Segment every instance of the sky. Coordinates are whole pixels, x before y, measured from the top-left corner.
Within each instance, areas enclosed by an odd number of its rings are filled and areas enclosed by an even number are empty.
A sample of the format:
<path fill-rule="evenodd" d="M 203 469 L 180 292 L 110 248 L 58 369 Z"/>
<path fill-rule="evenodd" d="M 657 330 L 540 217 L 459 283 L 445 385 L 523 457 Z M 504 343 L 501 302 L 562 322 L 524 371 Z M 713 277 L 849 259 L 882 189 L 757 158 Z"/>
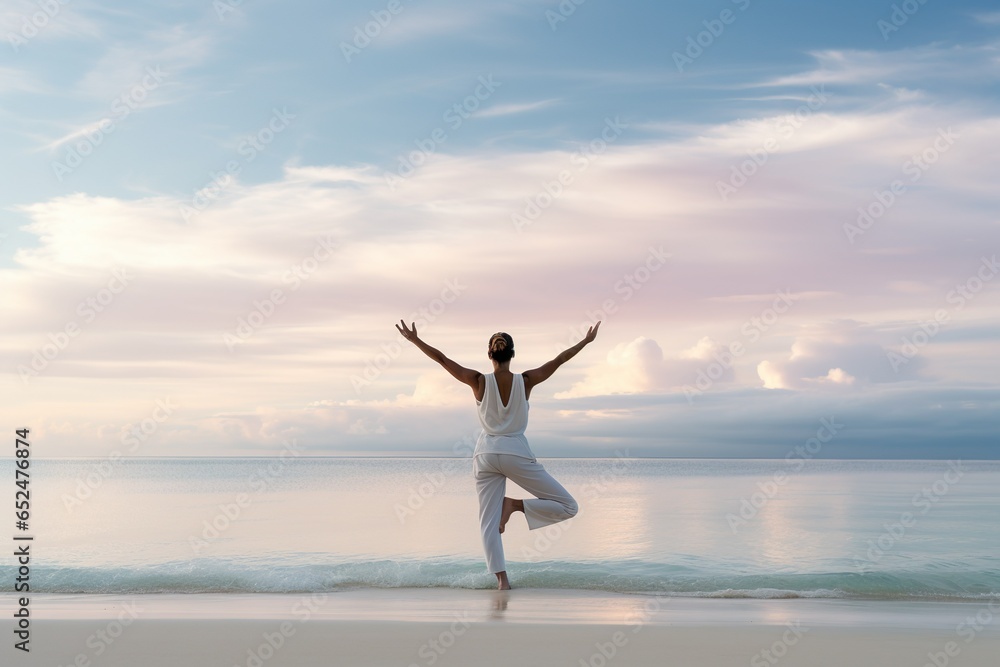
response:
<path fill-rule="evenodd" d="M 271 0 L 161 0 L 149 3 L 7 0 L 0 11 L 0 142 L 0 286 L 2 290 L 0 411 L 6 429 L 31 428 L 35 457 L 273 455 L 293 445 L 306 455 L 463 455 L 478 430 L 473 394 L 397 334 L 395 322 L 415 322 L 420 336 L 464 366 L 491 371 L 485 348 L 492 332 L 507 331 L 515 340 L 514 372 L 536 367 L 577 342 L 595 320 L 603 321 L 597 339 L 532 393 L 528 438 L 538 456 L 601 456 L 997 459 L 998 455 L 1000 301 L 999 297 L 1000 12 L 992 2 L 765 2 L 746 0 L 612 3 L 600 0 L 278 2 Z"/>

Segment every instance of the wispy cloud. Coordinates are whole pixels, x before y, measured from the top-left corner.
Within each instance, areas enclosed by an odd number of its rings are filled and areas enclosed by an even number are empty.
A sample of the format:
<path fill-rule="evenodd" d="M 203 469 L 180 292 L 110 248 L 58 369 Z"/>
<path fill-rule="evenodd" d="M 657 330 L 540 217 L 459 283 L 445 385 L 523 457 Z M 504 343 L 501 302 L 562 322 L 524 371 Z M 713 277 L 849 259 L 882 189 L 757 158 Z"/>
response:
<path fill-rule="evenodd" d="M 74 140 L 96 132 L 100 130 L 104 119 L 88 123 L 72 130 L 66 134 L 44 144 L 37 149 L 39 151 L 47 151 L 54 150 L 63 145 Z"/>
<path fill-rule="evenodd" d="M 39 82 L 36 76 L 24 69 L 7 66 L 0 66 L 0 95 L 12 93 L 31 93 L 40 94 L 50 92 L 50 89 L 43 83 Z"/>
<path fill-rule="evenodd" d="M 216 39 L 214 30 L 179 24 L 166 26 L 151 30 L 127 40 L 109 45 L 104 53 L 76 83 L 74 94 L 86 98 L 110 101 L 141 80 L 147 67 L 160 67 L 172 80 L 167 90 L 183 85 L 183 74 L 189 70 L 205 63 L 214 51 Z"/>
<path fill-rule="evenodd" d="M 436 4 L 403 4 L 404 9 L 393 20 L 392 24 L 379 35 L 378 43 L 396 46 L 430 38 L 449 37 L 463 40 L 470 39 L 493 39 L 497 37 L 495 28 L 491 27 L 505 16 L 516 16 L 524 13 L 524 8 L 511 3 L 478 4 L 474 5 L 458 3 L 440 3 Z M 365 15 L 364 20 L 370 20 L 370 16 Z"/>
<path fill-rule="evenodd" d="M 926 99 L 928 94 L 924 91 L 911 89 L 904 87 L 896 87 L 883 83 L 879 83 L 878 86 L 889 93 L 898 101 L 903 102 L 907 102 Z"/>
<path fill-rule="evenodd" d="M 69 142 L 96 131 L 104 124 L 116 121 L 132 113 L 173 104 L 183 99 L 186 90 L 192 90 L 197 84 L 184 76 L 186 72 L 204 63 L 212 51 L 213 38 L 210 33 L 183 26 L 172 26 L 148 32 L 142 39 L 111 45 L 76 84 L 72 92 L 61 94 L 80 104 L 90 105 L 96 100 L 101 101 L 103 107 L 98 116 L 78 121 L 58 121 L 60 134 L 56 137 L 43 139 L 36 151 L 53 151 Z"/>
<path fill-rule="evenodd" d="M 21 48 L 43 48 L 52 41 L 66 39 L 102 39 L 105 35 L 104 22 L 95 18 L 95 8 L 85 1 L 59 2 L 43 5 L 31 0 L 5 0 L 0 11 L 0 35 L 7 41 L 11 41 L 11 34 L 21 38 L 26 42 Z M 40 11 L 45 18 L 44 22 L 35 17 Z M 37 41 L 35 47 L 30 46 Z"/>
<path fill-rule="evenodd" d="M 533 102 L 497 105 L 480 110 L 474 114 L 477 117 L 492 117 L 516 114 L 528 112 L 548 107 L 558 102 L 558 99 L 547 99 Z"/>
<path fill-rule="evenodd" d="M 995 67 L 990 61 L 997 48 L 995 42 L 979 45 L 945 46 L 934 44 L 889 51 L 841 49 L 816 50 L 807 52 L 817 61 L 817 66 L 810 71 L 768 78 L 755 83 L 735 84 L 735 88 L 799 86 L 827 83 L 847 85 L 889 83 L 947 81 L 958 79 L 978 79 Z"/>
<path fill-rule="evenodd" d="M 1000 11 L 996 11 L 992 12 L 984 12 L 976 13 L 972 15 L 977 22 L 990 25 L 1000 25 Z"/>

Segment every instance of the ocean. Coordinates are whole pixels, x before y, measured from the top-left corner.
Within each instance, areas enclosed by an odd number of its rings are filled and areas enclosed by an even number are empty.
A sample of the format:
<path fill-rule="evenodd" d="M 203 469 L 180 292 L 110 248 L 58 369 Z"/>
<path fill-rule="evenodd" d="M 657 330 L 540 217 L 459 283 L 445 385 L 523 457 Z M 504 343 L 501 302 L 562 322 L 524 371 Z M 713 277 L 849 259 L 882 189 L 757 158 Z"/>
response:
<path fill-rule="evenodd" d="M 707 598 L 821 598 L 974 601 L 1000 600 L 1000 461 L 747 460 L 621 459 L 539 459 L 579 501 L 580 513 L 570 521 L 529 532 L 521 515 L 515 514 L 504 537 L 510 579 L 514 587 L 589 590 Z M 486 572 L 478 531 L 477 502 L 470 458 L 193 458 L 37 459 L 32 461 L 32 514 L 27 535 L 32 535 L 31 590 L 35 593 L 292 593 L 402 587 L 494 588 L 496 579 Z M 12 557 L 0 559 L 0 591 L 13 592 L 16 565 Z M 0 468 L 13 493 L 14 462 L 5 458 Z M 508 495 L 521 493 L 511 484 Z"/>

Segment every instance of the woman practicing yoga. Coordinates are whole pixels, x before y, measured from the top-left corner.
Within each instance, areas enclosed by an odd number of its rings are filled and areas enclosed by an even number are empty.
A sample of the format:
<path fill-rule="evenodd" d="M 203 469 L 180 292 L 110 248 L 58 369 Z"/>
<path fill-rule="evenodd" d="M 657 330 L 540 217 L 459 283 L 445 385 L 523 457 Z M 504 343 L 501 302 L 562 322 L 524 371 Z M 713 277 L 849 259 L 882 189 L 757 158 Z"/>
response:
<path fill-rule="evenodd" d="M 596 338 L 600 322 L 590 327 L 584 339 L 540 367 L 515 375 L 508 368 L 514 355 L 514 342 L 507 333 L 499 332 L 490 337 L 487 353 L 492 362 L 494 373 L 484 374 L 461 366 L 418 338 L 415 323 L 409 329 L 402 320 L 396 327 L 402 335 L 461 382 L 470 386 L 476 399 L 483 432 L 479 435 L 473 457 L 473 467 L 479 499 L 482 536 L 488 570 L 496 575 L 499 590 L 509 589 L 501 536 L 510 517 L 515 512 L 524 512 L 530 531 L 571 518 L 579 511 L 576 501 L 537 461 L 524 435 L 528 414 L 528 398 L 532 388 L 549 378 L 563 364 Z M 512 499 L 504 495 L 508 478 L 536 497 L 532 499 Z"/>

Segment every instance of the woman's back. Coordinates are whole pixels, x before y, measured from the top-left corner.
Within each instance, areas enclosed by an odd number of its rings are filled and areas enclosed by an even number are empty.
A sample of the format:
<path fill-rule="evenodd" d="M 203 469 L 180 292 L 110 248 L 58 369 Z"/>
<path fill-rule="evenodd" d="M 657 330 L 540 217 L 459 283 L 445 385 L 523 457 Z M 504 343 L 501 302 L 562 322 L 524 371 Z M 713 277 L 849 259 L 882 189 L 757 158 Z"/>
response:
<path fill-rule="evenodd" d="M 501 436 L 522 435 L 526 428 L 529 408 L 525 394 L 523 376 L 519 374 L 512 374 L 509 397 L 506 406 L 503 401 L 495 373 L 484 374 L 485 386 L 482 400 L 477 401 L 480 422 L 487 435 Z"/>

